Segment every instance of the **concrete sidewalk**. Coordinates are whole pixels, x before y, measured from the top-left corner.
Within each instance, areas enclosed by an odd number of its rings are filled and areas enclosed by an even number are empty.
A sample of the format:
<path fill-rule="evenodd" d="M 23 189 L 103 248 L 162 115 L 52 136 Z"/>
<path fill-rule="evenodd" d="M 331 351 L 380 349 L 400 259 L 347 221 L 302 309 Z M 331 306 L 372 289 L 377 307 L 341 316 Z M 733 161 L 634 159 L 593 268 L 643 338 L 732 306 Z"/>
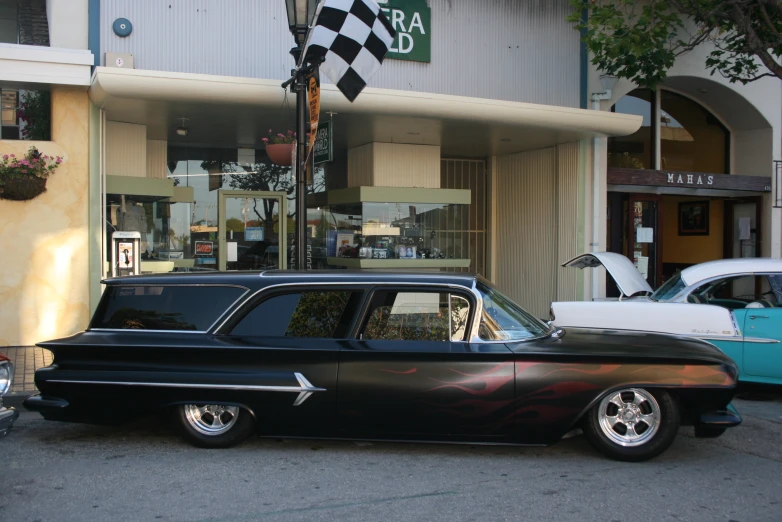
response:
<path fill-rule="evenodd" d="M 0 347 L 0 353 L 4 353 L 11 361 L 14 366 L 15 373 L 13 381 L 7 397 L 10 398 L 18 396 L 26 397 L 37 391 L 34 381 L 34 373 L 36 369 L 52 365 L 53 357 L 52 353 L 48 350 L 38 347 L 30 346 L 32 347 Z"/>

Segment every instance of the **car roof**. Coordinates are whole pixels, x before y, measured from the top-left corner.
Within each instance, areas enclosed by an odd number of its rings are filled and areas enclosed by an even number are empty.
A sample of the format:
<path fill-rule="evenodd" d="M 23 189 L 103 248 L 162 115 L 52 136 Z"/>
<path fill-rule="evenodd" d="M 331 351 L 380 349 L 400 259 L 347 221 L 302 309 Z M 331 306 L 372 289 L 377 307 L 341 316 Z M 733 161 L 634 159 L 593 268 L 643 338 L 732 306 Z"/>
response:
<path fill-rule="evenodd" d="M 782 273 L 782 259 L 766 258 L 737 258 L 711 261 L 697 264 L 682 270 L 681 277 L 687 286 L 691 286 L 700 282 L 716 277 L 750 273 Z"/>
<path fill-rule="evenodd" d="M 166 273 L 119 277 L 105 279 L 103 283 L 109 285 L 189 284 L 204 285 L 236 285 L 255 288 L 287 283 L 386 283 L 403 284 L 412 283 L 445 284 L 472 287 L 478 276 L 468 273 L 434 272 L 404 270 L 392 271 L 370 270 L 326 270 L 302 271 L 286 270 L 220 272 L 196 272 Z"/>

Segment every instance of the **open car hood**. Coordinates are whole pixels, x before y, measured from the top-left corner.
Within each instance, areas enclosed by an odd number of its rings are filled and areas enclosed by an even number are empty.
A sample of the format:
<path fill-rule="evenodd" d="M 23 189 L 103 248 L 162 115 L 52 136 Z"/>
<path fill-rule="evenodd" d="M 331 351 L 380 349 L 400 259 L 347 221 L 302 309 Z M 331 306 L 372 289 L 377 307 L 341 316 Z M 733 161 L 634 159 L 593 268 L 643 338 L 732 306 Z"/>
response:
<path fill-rule="evenodd" d="M 626 296 L 631 296 L 640 292 L 654 293 L 651 287 L 631 261 L 626 257 L 620 254 L 608 252 L 592 252 L 594 253 L 583 254 L 563 264 L 562 267 L 589 268 L 594 268 L 603 265 L 613 278 L 621 292 Z"/>

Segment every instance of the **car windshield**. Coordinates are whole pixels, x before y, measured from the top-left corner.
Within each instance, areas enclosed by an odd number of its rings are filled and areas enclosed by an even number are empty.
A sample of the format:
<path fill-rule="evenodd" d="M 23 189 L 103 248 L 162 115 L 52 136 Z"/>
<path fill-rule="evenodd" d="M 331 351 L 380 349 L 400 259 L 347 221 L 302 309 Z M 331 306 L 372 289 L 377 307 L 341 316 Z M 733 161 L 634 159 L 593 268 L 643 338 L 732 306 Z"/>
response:
<path fill-rule="evenodd" d="M 681 277 L 681 273 L 677 273 L 672 277 L 651 295 L 651 299 L 655 301 L 667 301 L 673 298 L 685 288 L 685 283 Z"/>
<path fill-rule="evenodd" d="M 496 289 L 483 282 L 479 282 L 476 287 L 482 296 L 483 308 L 479 329 L 479 338 L 483 340 L 491 340 L 510 341 L 537 338 L 550 334 L 553 330 L 551 326 L 529 314 Z"/>

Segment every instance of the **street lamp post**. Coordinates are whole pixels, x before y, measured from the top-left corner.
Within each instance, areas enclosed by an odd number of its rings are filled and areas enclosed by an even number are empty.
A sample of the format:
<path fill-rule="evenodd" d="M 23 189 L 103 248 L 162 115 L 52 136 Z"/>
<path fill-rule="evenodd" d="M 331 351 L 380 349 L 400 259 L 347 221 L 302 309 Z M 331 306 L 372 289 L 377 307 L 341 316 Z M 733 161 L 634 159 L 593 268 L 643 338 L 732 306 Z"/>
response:
<path fill-rule="evenodd" d="M 295 174 L 296 178 L 296 231 L 295 235 L 296 263 L 296 268 L 300 270 L 307 268 L 307 259 L 306 252 L 307 242 L 306 225 L 307 221 L 306 192 L 306 167 L 307 155 L 306 151 L 307 99 L 307 84 L 304 72 L 298 67 L 293 72 L 293 80 L 290 84 L 292 92 L 296 92 L 296 137 L 297 141 Z M 303 50 L 308 28 L 314 16 L 318 0 L 286 0 L 286 4 L 289 27 L 297 46 L 290 51 L 298 65 Z"/>

